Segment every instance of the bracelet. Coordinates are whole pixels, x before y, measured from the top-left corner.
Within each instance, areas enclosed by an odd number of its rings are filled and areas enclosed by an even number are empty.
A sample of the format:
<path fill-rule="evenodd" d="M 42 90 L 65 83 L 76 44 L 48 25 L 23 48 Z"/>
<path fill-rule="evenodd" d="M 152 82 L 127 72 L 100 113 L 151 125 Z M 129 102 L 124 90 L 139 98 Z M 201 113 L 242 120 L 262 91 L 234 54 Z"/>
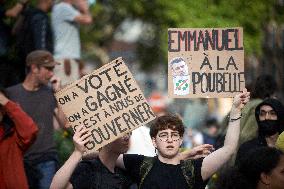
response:
<path fill-rule="evenodd" d="M 242 115 L 242 113 L 239 117 L 235 118 L 230 118 L 229 122 L 233 122 L 238 120 L 241 119 Z"/>

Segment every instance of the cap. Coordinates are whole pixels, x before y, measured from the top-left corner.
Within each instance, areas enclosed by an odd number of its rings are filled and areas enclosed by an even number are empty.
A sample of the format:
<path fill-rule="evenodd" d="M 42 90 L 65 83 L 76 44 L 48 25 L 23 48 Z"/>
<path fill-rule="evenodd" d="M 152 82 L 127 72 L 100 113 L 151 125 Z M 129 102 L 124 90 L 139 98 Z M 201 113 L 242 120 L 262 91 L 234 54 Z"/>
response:
<path fill-rule="evenodd" d="M 33 64 L 40 65 L 38 66 L 51 67 L 55 67 L 53 66 L 61 64 L 57 62 L 56 62 L 53 57 L 53 55 L 49 52 L 45 50 L 35 50 L 28 54 L 26 58 L 26 64 L 27 66 L 31 66 Z"/>

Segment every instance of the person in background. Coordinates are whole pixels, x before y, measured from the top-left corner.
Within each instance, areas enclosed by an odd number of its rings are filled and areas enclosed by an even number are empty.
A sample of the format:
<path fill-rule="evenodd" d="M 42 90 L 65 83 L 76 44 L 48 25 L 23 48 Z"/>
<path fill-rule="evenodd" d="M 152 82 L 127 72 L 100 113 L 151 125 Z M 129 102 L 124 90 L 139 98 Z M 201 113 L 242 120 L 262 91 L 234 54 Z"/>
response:
<path fill-rule="evenodd" d="M 7 22 L 7 19 L 11 18 L 16 19 L 23 10 L 25 6 L 28 2 L 28 0 L 20 0 L 12 7 L 8 9 L 5 8 L 5 3 L 8 1 L 4 0 L 0 0 L 0 75 L 1 75 L 0 79 L 0 83 L 3 87 L 7 87 L 15 84 L 19 82 L 21 80 L 20 79 L 14 67 L 15 61 L 12 57 L 13 53 L 12 46 L 12 28 L 13 26 Z"/>
<path fill-rule="evenodd" d="M 276 142 L 279 135 L 284 129 L 284 108 L 281 102 L 276 99 L 271 98 L 267 98 L 269 99 L 266 99 L 256 107 L 255 112 L 255 117 L 257 121 L 258 127 L 258 133 L 257 137 L 246 142 L 241 145 L 237 154 L 236 161 L 236 163 L 239 163 L 245 159 L 246 154 L 251 150 L 264 146 L 273 147 L 275 147 Z"/>
<path fill-rule="evenodd" d="M 60 0 L 58 4 L 55 4 L 52 10 L 52 25 L 54 36 L 54 55 L 56 60 L 62 64 L 55 68 L 55 75 L 61 78 L 62 85 L 65 85 L 76 80 L 80 78 L 84 73 L 83 69 L 84 67 L 81 60 L 81 46 L 79 29 L 79 25 L 87 25 L 92 23 L 92 19 L 91 15 L 89 11 L 88 2 L 85 0 Z"/>
<path fill-rule="evenodd" d="M 29 189 L 26 176 L 24 169 L 23 158 L 24 154 L 34 141 L 36 138 L 38 132 L 38 128 L 31 118 L 22 110 L 20 106 L 15 103 L 7 98 L 4 91 L 4 88 L 0 87 L 0 189 L 9 189 L 16 188 Z"/>
<path fill-rule="evenodd" d="M 242 116 L 240 124 L 241 124 L 240 131 L 240 138 L 238 143 L 238 147 L 236 151 L 233 155 L 231 159 L 228 163 L 227 166 L 233 166 L 235 162 L 238 150 L 241 145 L 246 142 L 257 137 L 258 135 L 258 124 L 256 120 L 255 114 L 255 110 L 256 108 L 264 99 L 269 98 L 274 98 L 276 95 L 278 89 L 277 84 L 273 76 L 265 74 L 263 74 L 258 76 L 254 84 L 254 85 L 253 89 L 251 93 L 251 98 L 252 98 L 244 108 L 242 111 Z M 228 116 L 226 116 L 222 122 L 219 133 L 219 136 L 216 143 L 216 148 L 217 148 L 223 145 L 224 138 L 227 127 L 228 120 Z"/>
<path fill-rule="evenodd" d="M 21 83 L 6 89 L 8 95 L 10 99 L 20 104 L 24 111 L 33 118 L 39 128 L 39 132 L 36 140 L 25 154 L 24 159 L 26 172 L 30 188 L 42 189 L 49 188 L 52 179 L 56 171 L 57 163 L 57 153 L 53 136 L 54 131 L 53 122 L 53 115 L 56 117 L 61 126 L 65 126 L 66 122 L 64 114 L 61 109 L 57 108 L 56 100 L 53 94 L 61 88 L 59 78 L 54 77 L 53 68 L 58 64 L 54 59 L 50 52 L 43 50 L 36 50 L 29 54 L 26 59 L 26 64 L 29 69 L 29 71 L 23 83 Z"/>
<path fill-rule="evenodd" d="M 206 120 L 205 127 L 202 132 L 203 144 L 210 144 L 214 146 L 214 148 L 216 143 L 218 132 L 219 127 L 220 127 L 216 118 L 210 118 Z"/>
<path fill-rule="evenodd" d="M 251 96 L 252 99 L 244 109 L 242 112 L 243 116 L 241 120 L 241 131 L 239 145 L 243 143 L 256 137 L 258 132 L 258 125 L 255 116 L 255 109 L 264 99 L 269 98 L 275 98 L 278 88 L 277 84 L 273 76 L 265 74 L 258 76 L 255 83 Z"/>
<path fill-rule="evenodd" d="M 235 167 L 230 168 L 225 171 L 219 176 L 217 181 L 216 188 L 221 189 L 283 189 L 284 183 L 284 176 L 283 172 L 284 168 L 284 154 L 279 150 L 275 148 L 267 147 L 260 147 L 250 151 L 243 162 Z"/>
<path fill-rule="evenodd" d="M 19 30 L 15 33 L 16 39 L 16 45 L 18 53 L 18 57 L 19 61 L 18 66 L 22 80 L 23 81 L 26 75 L 26 70 L 25 59 L 29 53 L 35 50 L 46 50 L 53 53 L 53 37 L 51 27 L 49 20 L 48 12 L 49 12 L 52 6 L 53 2 L 52 0 L 36 0 L 36 7 L 32 7 L 30 6 L 25 9 L 22 14 L 22 22 L 17 30 Z"/>

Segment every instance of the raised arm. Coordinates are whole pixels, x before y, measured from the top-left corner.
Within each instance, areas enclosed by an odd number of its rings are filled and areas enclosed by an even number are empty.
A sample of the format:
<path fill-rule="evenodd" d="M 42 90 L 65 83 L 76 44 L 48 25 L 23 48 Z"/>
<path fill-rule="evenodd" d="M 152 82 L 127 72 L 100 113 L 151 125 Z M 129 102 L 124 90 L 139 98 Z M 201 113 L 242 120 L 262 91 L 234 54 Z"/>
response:
<path fill-rule="evenodd" d="M 73 140 L 75 147 L 74 151 L 69 158 L 65 163 L 56 173 L 53 179 L 51 184 L 50 189 L 56 189 L 73 188 L 73 187 L 69 181 L 73 172 L 80 161 L 82 157 L 85 150 L 86 150 L 84 144 L 88 143 L 88 137 L 91 135 L 86 133 L 87 129 L 82 126 L 78 128 L 73 137 Z"/>
<path fill-rule="evenodd" d="M 24 7 L 24 5 L 28 3 L 28 0 L 19 0 L 13 7 L 7 10 L 6 9 L 5 16 L 15 18 L 20 14 Z"/>
<path fill-rule="evenodd" d="M 80 24 L 86 25 L 91 24 L 93 20 L 91 15 L 89 11 L 89 9 L 88 2 L 85 0 L 76 0 L 75 2 L 75 6 L 77 7 L 80 12 L 80 14 L 75 17 L 74 21 Z"/>
<path fill-rule="evenodd" d="M 201 175 L 204 181 L 205 180 L 206 180 L 211 176 L 223 165 L 229 160 L 232 155 L 236 150 L 239 138 L 240 130 L 240 125 L 241 111 L 245 104 L 249 101 L 250 95 L 250 94 L 245 88 L 242 93 L 235 96 L 230 114 L 230 119 L 227 132 L 224 143 L 224 146 L 204 158 L 201 169 Z"/>
<path fill-rule="evenodd" d="M 19 147 L 24 151 L 26 151 L 31 144 L 32 144 L 36 137 L 38 130 L 38 128 L 30 116 L 29 116 L 22 110 L 20 106 L 15 103 L 11 101 L 1 92 L 0 93 L 0 105 L 3 106 L 4 110 L 13 122 L 15 126 L 16 137 L 16 141 Z"/>

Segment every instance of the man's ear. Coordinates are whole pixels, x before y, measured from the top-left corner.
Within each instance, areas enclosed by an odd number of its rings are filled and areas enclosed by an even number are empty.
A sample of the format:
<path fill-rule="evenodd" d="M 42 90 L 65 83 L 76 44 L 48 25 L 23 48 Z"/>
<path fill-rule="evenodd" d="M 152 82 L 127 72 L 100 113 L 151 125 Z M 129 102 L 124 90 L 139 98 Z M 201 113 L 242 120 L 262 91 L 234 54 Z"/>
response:
<path fill-rule="evenodd" d="M 157 148 L 156 139 L 155 137 L 152 137 L 152 142 L 154 147 Z"/>
<path fill-rule="evenodd" d="M 30 67 L 31 72 L 35 73 L 36 72 L 40 69 L 39 68 L 36 64 L 31 64 Z"/>
<path fill-rule="evenodd" d="M 260 178 L 260 182 L 265 185 L 270 185 L 270 176 L 265 173 L 261 173 Z"/>

